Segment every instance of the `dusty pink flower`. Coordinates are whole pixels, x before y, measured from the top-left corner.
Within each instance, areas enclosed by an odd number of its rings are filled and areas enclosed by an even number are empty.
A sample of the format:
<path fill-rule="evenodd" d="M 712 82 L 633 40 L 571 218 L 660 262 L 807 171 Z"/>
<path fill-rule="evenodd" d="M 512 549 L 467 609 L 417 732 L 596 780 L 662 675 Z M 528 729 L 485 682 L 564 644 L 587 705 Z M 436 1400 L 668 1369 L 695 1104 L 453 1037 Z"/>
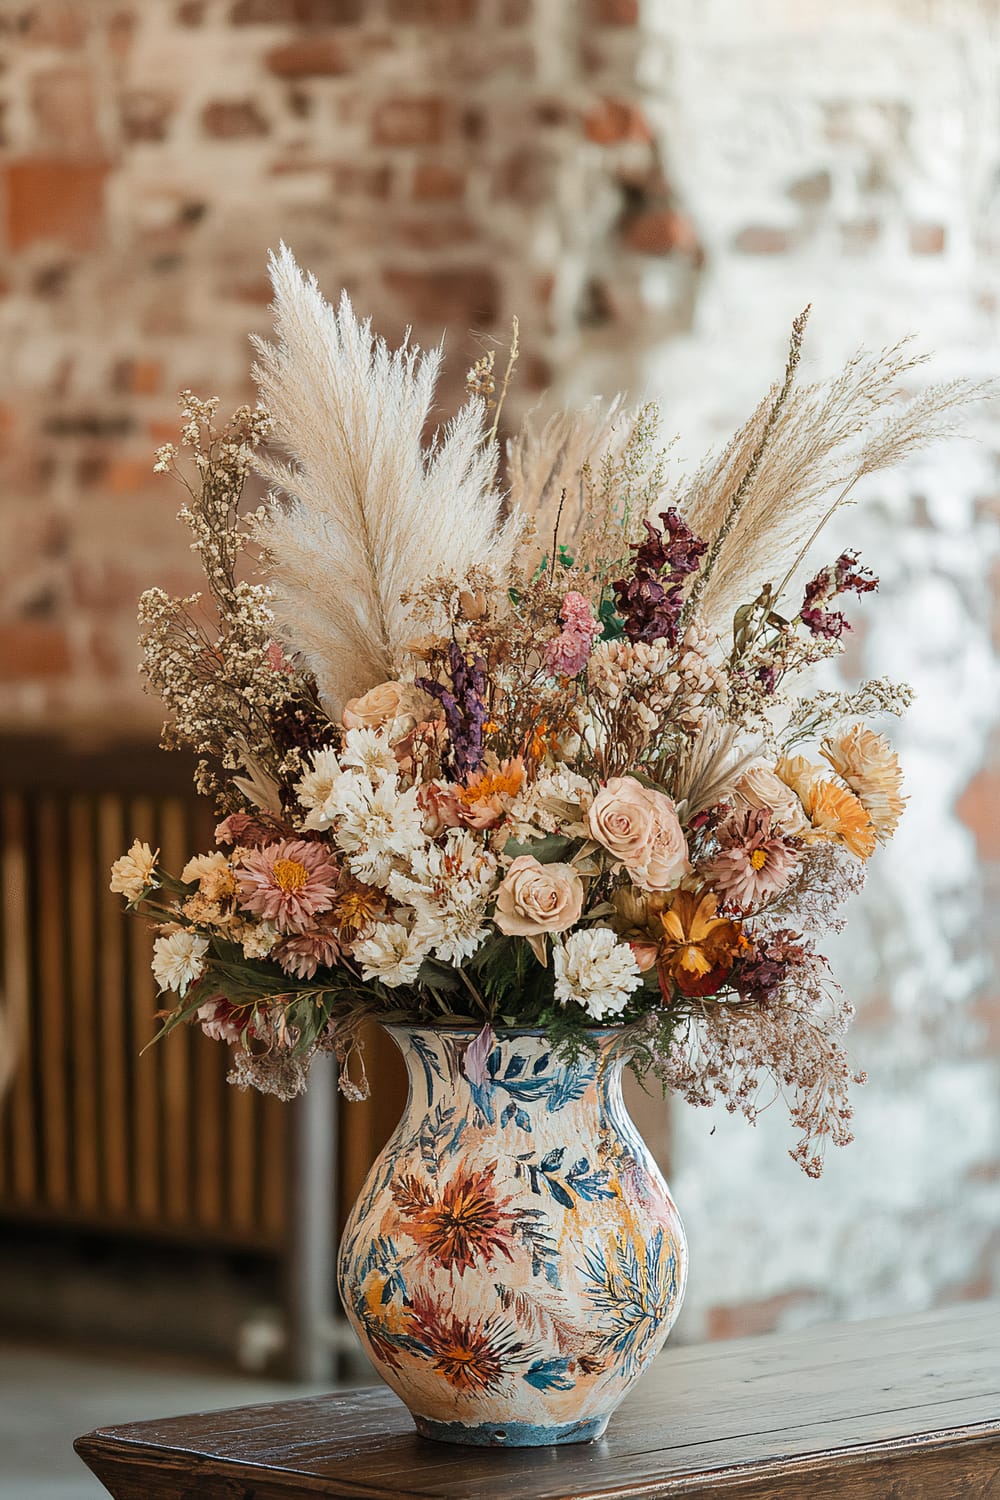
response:
<path fill-rule="evenodd" d="M 274 955 L 283 970 L 303 980 L 313 979 L 319 966 L 331 968 L 338 958 L 340 949 L 336 934 L 332 931 L 317 926 L 293 935 L 283 941 Z"/>
<path fill-rule="evenodd" d="M 799 858 L 797 850 L 788 838 L 772 827 L 772 815 L 769 809 L 751 809 L 725 823 L 719 832 L 720 850 L 705 868 L 705 874 L 724 901 L 749 910 L 783 889 L 791 877 Z"/>
<path fill-rule="evenodd" d="M 284 933 L 301 933 L 309 927 L 311 917 L 332 907 L 339 870 L 320 843 L 303 840 L 283 841 L 250 852 L 236 873 L 240 888 L 240 903 L 243 909 L 273 922 Z"/>
<path fill-rule="evenodd" d="M 196 1015 L 204 1033 L 212 1039 L 233 1045 L 240 1044 L 244 1031 L 248 1029 L 246 1012 L 232 1005 L 222 994 L 217 994 L 199 1006 Z"/>
<path fill-rule="evenodd" d="M 590 603 L 583 595 L 571 590 L 565 596 L 559 613 L 563 628 L 547 645 L 545 655 L 546 671 L 552 676 L 572 677 L 582 671 L 590 655 L 594 640 L 601 630 L 601 623 L 594 617 Z"/>
<path fill-rule="evenodd" d="M 447 828 L 461 826 L 460 788 L 450 783 L 431 781 L 420 784 L 417 795 L 418 804 L 424 815 L 423 830 L 428 837 L 435 838 Z"/>

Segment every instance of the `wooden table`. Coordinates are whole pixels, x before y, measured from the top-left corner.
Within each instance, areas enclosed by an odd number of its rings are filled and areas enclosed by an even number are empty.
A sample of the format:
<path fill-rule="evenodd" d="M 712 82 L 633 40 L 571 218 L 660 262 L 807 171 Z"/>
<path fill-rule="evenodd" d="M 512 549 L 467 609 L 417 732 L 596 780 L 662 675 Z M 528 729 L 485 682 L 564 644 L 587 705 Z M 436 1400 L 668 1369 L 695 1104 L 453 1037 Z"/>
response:
<path fill-rule="evenodd" d="M 383 1387 L 100 1430 L 77 1440 L 77 1452 L 118 1500 L 286 1500 L 299 1496 L 374 1497 L 385 1500 L 618 1500 L 628 1497 L 738 1497 L 743 1500 L 992 1500 L 1000 1496 L 1000 1304 L 967 1304 L 940 1312 L 694 1347 L 668 1348 L 613 1418 L 607 1436 L 596 1443 L 549 1449 L 499 1451 L 436 1444 L 417 1437 L 400 1402 Z"/>

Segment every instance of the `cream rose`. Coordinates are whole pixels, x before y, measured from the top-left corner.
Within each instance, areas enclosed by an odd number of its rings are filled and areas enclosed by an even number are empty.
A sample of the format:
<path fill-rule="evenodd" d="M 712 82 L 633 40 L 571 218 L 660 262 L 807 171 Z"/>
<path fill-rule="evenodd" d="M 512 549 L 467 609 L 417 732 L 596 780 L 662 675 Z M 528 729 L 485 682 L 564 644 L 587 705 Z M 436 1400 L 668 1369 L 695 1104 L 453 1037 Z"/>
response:
<path fill-rule="evenodd" d="M 513 860 L 497 894 L 495 921 L 500 930 L 508 935 L 535 938 L 545 933 L 558 933 L 570 928 L 581 916 L 584 891 L 582 881 L 572 866 L 560 863 L 542 864 L 531 855 L 520 855 Z"/>
<path fill-rule="evenodd" d="M 348 700 L 342 711 L 342 722 L 346 728 L 378 728 L 396 721 L 401 736 L 410 732 L 417 723 L 432 716 L 436 706 L 432 698 L 410 683 L 388 681 L 377 685 L 361 696 Z"/>
<path fill-rule="evenodd" d="M 635 884 L 648 891 L 668 890 L 689 871 L 686 841 L 672 801 L 663 793 L 643 785 L 632 776 L 611 778 L 596 795 L 588 813 L 588 826 L 591 837 L 623 864 Z"/>
<path fill-rule="evenodd" d="M 734 789 L 739 802 L 756 810 L 770 809 L 774 824 L 790 835 L 799 835 L 809 830 L 810 824 L 804 813 L 801 801 L 795 791 L 781 779 L 767 763 L 762 761 L 753 764 L 744 772 Z"/>

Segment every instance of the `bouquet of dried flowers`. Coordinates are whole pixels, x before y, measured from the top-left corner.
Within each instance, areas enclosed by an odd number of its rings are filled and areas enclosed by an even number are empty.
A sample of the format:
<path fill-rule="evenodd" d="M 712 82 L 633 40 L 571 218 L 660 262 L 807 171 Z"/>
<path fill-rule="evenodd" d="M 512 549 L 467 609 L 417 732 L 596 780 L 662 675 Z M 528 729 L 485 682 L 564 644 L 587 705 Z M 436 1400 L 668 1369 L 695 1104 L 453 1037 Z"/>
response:
<path fill-rule="evenodd" d="M 176 600 L 153 588 L 141 600 L 144 676 L 171 712 L 165 742 L 198 752 L 198 788 L 218 801 L 216 845 L 173 874 L 139 841 L 114 865 L 112 887 L 157 925 L 152 969 L 171 1002 L 160 1035 L 187 1019 L 235 1049 L 234 1081 L 293 1096 L 317 1050 L 337 1052 L 346 1093 L 367 1089 L 356 1035 L 363 1019 L 543 1028 L 566 1056 L 591 1046 L 594 1027 L 633 1026 L 636 1064 L 698 1104 L 719 1096 L 752 1119 L 770 1096 L 784 1095 L 800 1137 L 792 1156 L 815 1175 L 826 1143 L 851 1140 L 844 1033 L 850 1015 L 816 946 L 903 813 L 900 767 L 887 739 L 865 720 L 905 709 L 910 690 L 879 679 L 848 693 L 795 691 L 797 677 L 843 649 L 845 598 L 874 590 L 878 582 L 850 551 L 801 582 L 804 553 L 857 481 L 943 431 L 972 388 L 956 381 L 901 402 L 897 385 L 915 362 L 906 345 L 856 356 L 834 380 L 812 385 L 797 378 L 805 315 L 794 323 L 786 372 L 726 448 L 687 482 L 671 484 L 654 409 L 599 404 L 524 427 L 500 452 L 499 419 L 517 348 L 499 380 L 488 355 L 470 371 L 468 401 L 429 443 L 425 438 L 441 353 L 386 346 L 343 300 L 335 311 L 284 248 L 272 261 L 276 342 L 256 341 L 261 405 L 217 426 L 216 405 L 183 393 L 183 443 L 193 452 L 193 482 L 184 477 L 172 444 L 158 451 L 156 469 L 181 477 L 190 495 L 181 513 L 205 568 L 208 595 Z M 273 486 L 266 505 L 240 509 L 252 468 Z"/>

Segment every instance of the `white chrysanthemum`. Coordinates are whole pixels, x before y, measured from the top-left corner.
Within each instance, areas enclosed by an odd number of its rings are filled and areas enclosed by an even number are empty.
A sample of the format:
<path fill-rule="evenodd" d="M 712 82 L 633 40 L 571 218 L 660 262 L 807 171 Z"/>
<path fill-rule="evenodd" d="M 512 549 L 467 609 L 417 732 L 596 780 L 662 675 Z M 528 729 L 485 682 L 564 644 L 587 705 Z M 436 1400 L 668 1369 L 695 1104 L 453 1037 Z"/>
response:
<path fill-rule="evenodd" d="M 111 873 L 110 891 L 124 895 L 130 903 L 139 900 L 145 890 L 155 887 L 160 883 L 154 879 L 154 869 L 159 850 L 154 853 L 149 844 L 136 839 L 126 854 L 114 862 Z"/>
<path fill-rule="evenodd" d="M 641 985 L 642 977 L 629 946 L 620 942 L 610 929 L 598 927 L 587 930 L 578 928 L 563 943 L 554 945 L 555 997 L 563 1004 L 575 1001 L 595 1019 L 617 1014 L 623 1010 L 630 996 Z"/>
<path fill-rule="evenodd" d="M 370 936 L 356 943 L 352 951 L 354 959 L 361 964 L 363 978 L 367 980 L 377 979 L 390 988 L 414 983 L 421 965 L 429 950 L 427 942 L 415 930 L 411 931 L 398 922 L 384 922 L 376 925 Z"/>
<path fill-rule="evenodd" d="M 250 929 L 242 938 L 243 955 L 248 959 L 260 959 L 269 956 L 276 944 L 280 935 L 276 926 L 266 919 Z"/>
<path fill-rule="evenodd" d="M 185 883 L 202 882 L 204 878 L 224 873 L 229 871 L 229 862 L 226 855 L 217 850 L 207 854 L 196 855 L 189 860 L 181 872 L 181 881 Z"/>
<path fill-rule="evenodd" d="M 468 829 L 449 830 L 443 844 L 428 843 L 414 852 L 409 861 L 409 873 L 395 872 L 390 878 L 388 888 L 395 899 L 410 906 L 416 915 L 415 930 L 426 942 L 429 950 L 444 961 L 459 964 L 472 955 L 489 934 L 484 911 L 497 883 L 498 869 L 496 860 Z"/>
<path fill-rule="evenodd" d="M 368 727 L 357 727 L 348 729 L 341 758 L 344 765 L 361 771 L 372 781 L 376 783 L 382 780 L 386 775 L 398 775 L 398 763 L 385 730 Z"/>
<path fill-rule="evenodd" d="M 337 813 L 336 788 L 345 774 L 334 749 L 328 747 L 312 753 L 311 767 L 296 784 L 296 794 L 300 804 L 308 810 L 308 815 L 302 826 L 307 829 L 322 830 L 329 827 Z"/>
<path fill-rule="evenodd" d="M 207 939 L 185 929 L 181 929 L 169 935 L 158 937 L 153 945 L 152 970 L 161 990 L 171 990 L 183 996 L 191 984 L 202 976 L 204 969 L 204 955 L 209 945 Z"/>
<path fill-rule="evenodd" d="M 424 815 L 418 804 L 416 786 L 401 791 L 397 776 L 388 776 L 378 785 L 359 773 L 349 772 L 343 778 L 335 791 L 338 843 L 348 856 L 347 862 L 352 872 L 364 882 L 384 888 L 393 870 L 395 861 L 412 855 L 427 842 L 422 828 Z"/>

